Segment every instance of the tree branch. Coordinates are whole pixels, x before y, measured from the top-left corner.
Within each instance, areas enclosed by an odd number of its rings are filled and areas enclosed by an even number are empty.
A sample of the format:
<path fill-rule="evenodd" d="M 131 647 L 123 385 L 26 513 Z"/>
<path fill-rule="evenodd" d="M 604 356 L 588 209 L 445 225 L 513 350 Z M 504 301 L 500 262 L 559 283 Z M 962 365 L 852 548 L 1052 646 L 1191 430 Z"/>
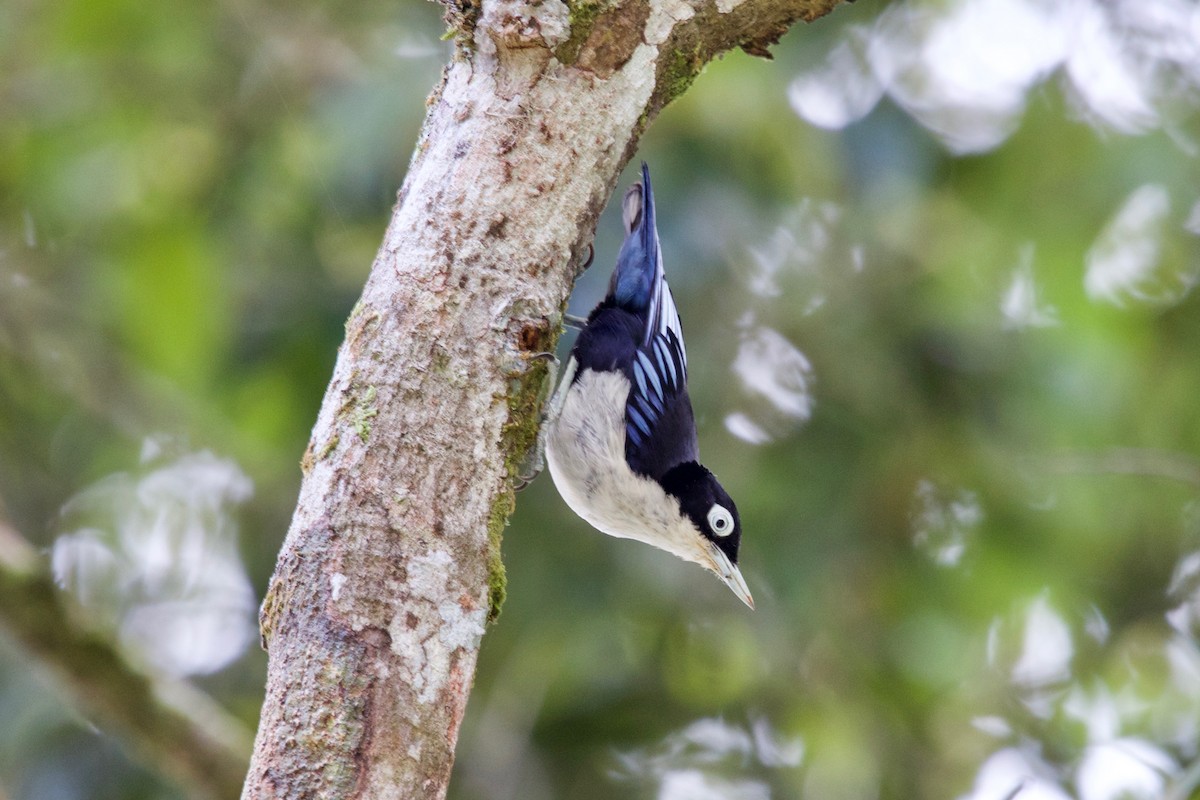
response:
<path fill-rule="evenodd" d="M 512 480 L 535 437 L 547 369 L 529 356 L 555 348 L 563 308 L 600 211 L 647 124 L 718 53 L 737 45 L 760 54 L 795 21 L 825 14 L 837 0 L 541 0 L 446 0 L 460 46 L 433 96 L 419 142 L 362 297 L 354 310 L 305 458 L 301 495 L 261 613 L 264 642 L 270 647 L 267 692 L 244 797 L 443 798 L 485 622 L 497 614 L 505 591 L 499 539 L 513 504 Z"/>
<path fill-rule="evenodd" d="M 202 693 L 190 685 L 153 676 L 134 665 L 107 637 L 94 632 L 79 620 L 79 612 L 56 587 L 27 542 L 0 519 L 0 620 L 16 640 L 51 669 L 76 697 L 80 706 L 94 715 L 103 727 L 114 729 L 140 762 L 174 780 L 191 797 L 219 800 L 233 796 L 241 785 L 251 745 L 249 732 Z"/>

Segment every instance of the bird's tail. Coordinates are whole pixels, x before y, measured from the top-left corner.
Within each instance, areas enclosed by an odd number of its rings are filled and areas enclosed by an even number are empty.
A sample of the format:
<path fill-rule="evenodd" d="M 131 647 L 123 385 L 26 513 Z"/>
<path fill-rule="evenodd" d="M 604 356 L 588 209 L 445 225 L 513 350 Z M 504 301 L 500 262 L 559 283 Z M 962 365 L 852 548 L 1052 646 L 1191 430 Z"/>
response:
<path fill-rule="evenodd" d="M 648 166 L 642 162 L 642 181 L 634 183 L 627 191 L 623 201 L 623 218 L 626 234 L 610 284 L 608 296 L 620 306 L 632 311 L 643 312 L 659 305 L 658 295 L 662 289 L 662 269 L 658 233 L 656 229 L 654 201 Z"/>

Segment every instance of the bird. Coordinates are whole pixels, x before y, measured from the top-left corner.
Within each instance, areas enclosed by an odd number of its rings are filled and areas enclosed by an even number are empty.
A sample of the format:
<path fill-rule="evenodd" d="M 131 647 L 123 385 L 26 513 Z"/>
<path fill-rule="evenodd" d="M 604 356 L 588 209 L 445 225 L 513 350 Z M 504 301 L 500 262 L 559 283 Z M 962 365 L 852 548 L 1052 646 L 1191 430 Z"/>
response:
<path fill-rule="evenodd" d="M 559 495 L 576 514 L 604 534 L 641 541 L 712 571 L 752 610 L 755 603 L 737 564 L 742 526 L 736 505 L 712 472 L 699 462 L 698 436 L 687 386 L 687 359 L 679 314 L 665 277 L 649 168 L 643 161 L 640 180 L 629 187 L 621 205 L 625 236 L 605 298 L 591 311 L 576 340 L 547 414 L 546 462 Z"/>

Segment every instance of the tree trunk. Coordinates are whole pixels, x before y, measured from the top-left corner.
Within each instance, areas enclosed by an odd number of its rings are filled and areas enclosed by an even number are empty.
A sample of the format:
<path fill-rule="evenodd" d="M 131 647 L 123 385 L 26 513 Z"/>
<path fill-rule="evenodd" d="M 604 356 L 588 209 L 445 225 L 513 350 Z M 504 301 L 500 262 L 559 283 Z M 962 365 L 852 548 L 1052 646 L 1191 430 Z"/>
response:
<path fill-rule="evenodd" d="M 500 536 L 513 505 L 512 481 L 535 438 L 547 367 L 528 356 L 553 349 L 560 331 L 560 317 L 597 217 L 648 121 L 687 86 L 711 57 L 735 45 L 760 55 L 795 21 L 825 14 L 836 0 L 540 0 L 451 0 L 448 15 L 459 39 L 456 55 L 430 99 L 428 115 L 387 232 L 358 305 L 346 323 L 346 335 L 305 456 L 299 501 L 262 610 L 263 640 L 269 651 L 268 684 L 244 798 L 443 798 L 485 623 L 497 614 L 505 591 Z"/>

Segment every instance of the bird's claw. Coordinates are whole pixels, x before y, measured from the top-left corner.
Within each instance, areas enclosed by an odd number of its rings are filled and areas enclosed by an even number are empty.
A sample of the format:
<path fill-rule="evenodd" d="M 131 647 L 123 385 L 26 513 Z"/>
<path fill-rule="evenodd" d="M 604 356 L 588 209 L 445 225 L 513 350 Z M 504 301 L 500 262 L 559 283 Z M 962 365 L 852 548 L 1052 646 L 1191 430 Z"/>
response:
<path fill-rule="evenodd" d="M 594 244 L 589 241 L 588 246 L 589 253 L 585 262 L 581 266 L 577 274 L 577 277 L 587 271 L 593 263 L 595 255 Z"/>
<path fill-rule="evenodd" d="M 553 395 L 548 406 L 544 401 L 541 405 L 538 433 L 531 454 L 522 465 L 528 468 L 513 478 L 513 488 L 517 493 L 528 487 L 545 468 L 544 456 L 549 427 L 554 423 L 552 417 L 554 406 Z M 556 384 L 559 362 L 554 353 L 540 352 L 525 355 L 528 360 L 543 360 L 547 362 L 547 381 L 545 385 L 554 388 Z"/>

